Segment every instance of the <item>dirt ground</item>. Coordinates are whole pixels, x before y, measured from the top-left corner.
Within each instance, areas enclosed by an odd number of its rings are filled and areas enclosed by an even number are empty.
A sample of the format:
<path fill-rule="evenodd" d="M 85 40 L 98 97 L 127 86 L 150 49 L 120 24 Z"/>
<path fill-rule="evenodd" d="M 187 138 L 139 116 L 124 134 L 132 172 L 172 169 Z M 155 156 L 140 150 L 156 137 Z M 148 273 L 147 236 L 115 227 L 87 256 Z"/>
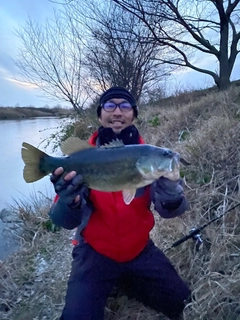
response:
<path fill-rule="evenodd" d="M 71 254 L 72 248 L 71 239 L 73 231 L 62 230 L 56 233 L 45 233 L 42 238 L 38 243 L 37 247 L 29 248 L 25 247 L 22 251 L 7 258 L 0 266 L 0 277 L 1 281 L 0 290 L 0 320 L 58 320 L 64 305 L 64 299 L 66 291 L 67 281 L 71 267 Z M 129 300 L 125 295 L 117 298 L 110 298 L 105 309 L 105 320 L 127 319 L 129 320 L 144 319 L 160 319 L 165 320 L 166 318 L 147 308 L 143 305 L 134 300 Z"/>

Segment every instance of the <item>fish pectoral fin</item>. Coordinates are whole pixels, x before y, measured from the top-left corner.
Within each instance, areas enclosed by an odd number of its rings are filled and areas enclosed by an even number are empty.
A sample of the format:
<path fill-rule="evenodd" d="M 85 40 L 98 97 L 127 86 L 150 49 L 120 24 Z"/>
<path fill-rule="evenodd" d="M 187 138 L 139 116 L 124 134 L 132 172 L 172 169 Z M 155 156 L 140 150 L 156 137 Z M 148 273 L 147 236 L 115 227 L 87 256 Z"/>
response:
<path fill-rule="evenodd" d="M 68 138 L 62 142 L 60 147 L 62 152 L 66 155 L 70 155 L 74 153 L 85 149 L 92 148 L 94 148 L 88 142 L 84 141 L 77 137 L 70 137 Z"/>
<path fill-rule="evenodd" d="M 124 202 L 128 205 L 128 204 L 132 203 L 131 202 L 134 198 L 136 193 L 136 189 L 131 189 L 127 190 L 124 190 L 122 191 L 123 197 Z"/>

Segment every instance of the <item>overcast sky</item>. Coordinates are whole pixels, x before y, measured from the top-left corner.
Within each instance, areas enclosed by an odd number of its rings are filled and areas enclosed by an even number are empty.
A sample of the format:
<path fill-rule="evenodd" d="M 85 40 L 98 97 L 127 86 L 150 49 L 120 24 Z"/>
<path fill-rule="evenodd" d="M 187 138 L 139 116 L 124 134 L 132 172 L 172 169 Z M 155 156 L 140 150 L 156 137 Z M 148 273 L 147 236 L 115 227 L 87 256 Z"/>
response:
<path fill-rule="evenodd" d="M 17 69 L 11 59 L 15 59 L 19 48 L 21 44 L 20 39 L 15 34 L 15 29 L 24 25 L 29 16 L 34 20 L 40 23 L 45 21 L 46 18 L 51 17 L 54 4 L 53 4 L 47 0 L 7 0 L 5 1 L 1 1 L 0 6 L 0 19 L 1 23 L 0 32 L 0 41 L 1 45 L 0 54 L 0 106 L 14 106 L 18 104 L 21 106 L 27 106 L 32 105 L 37 107 L 41 107 L 50 103 L 46 99 L 38 97 L 42 95 L 39 91 L 21 83 L 16 81 L 17 75 Z"/>
<path fill-rule="evenodd" d="M 0 19 L 1 23 L 0 30 L 0 41 L 1 45 L 0 54 L 0 106 L 16 106 L 14 105 L 27 106 L 32 105 L 37 107 L 41 107 L 47 104 L 51 106 L 56 105 L 56 101 L 55 103 L 40 97 L 42 94 L 36 89 L 15 80 L 17 77 L 17 70 L 13 63 L 12 59 L 16 58 L 17 53 L 21 43 L 19 39 L 14 33 L 14 29 L 23 26 L 29 15 L 34 20 L 40 23 L 52 16 L 53 7 L 58 7 L 47 0 L 2 0 L 0 4 Z M 184 88 L 205 88 L 213 85 L 212 77 L 186 69 L 179 73 L 177 73 L 170 84 L 177 89 Z M 232 75 L 232 80 L 239 79 L 240 77 L 240 58 L 239 56 Z M 213 60 L 205 59 L 201 59 L 201 67 L 209 68 L 211 66 L 215 71 L 216 67 Z"/>

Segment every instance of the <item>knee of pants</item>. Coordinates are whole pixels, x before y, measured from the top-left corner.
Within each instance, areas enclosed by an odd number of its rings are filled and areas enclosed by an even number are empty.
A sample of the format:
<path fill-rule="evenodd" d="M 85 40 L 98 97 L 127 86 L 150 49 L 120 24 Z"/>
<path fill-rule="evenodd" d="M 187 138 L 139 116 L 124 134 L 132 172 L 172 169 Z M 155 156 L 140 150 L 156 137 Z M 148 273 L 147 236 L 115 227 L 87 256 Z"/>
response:
<path fill-rule="evenodd" d="M 86 310 L 79 310 L 79 308 L 73 308 L 69 309 L 66 305 L 61 316 L 60 320 L 103 320 L 104 318 L 104 308 L 100 308 L 102 309 L 100 310 L 93 308 Z"/>

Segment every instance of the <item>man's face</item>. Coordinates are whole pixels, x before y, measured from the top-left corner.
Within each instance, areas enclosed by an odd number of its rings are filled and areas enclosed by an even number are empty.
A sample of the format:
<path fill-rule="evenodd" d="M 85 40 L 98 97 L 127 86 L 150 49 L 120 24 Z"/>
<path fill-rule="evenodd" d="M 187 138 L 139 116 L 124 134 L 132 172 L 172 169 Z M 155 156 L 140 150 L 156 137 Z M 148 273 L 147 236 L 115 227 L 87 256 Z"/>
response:
<path fill-rule="evenodd" d="M 113 131 L 118 134 L 119 133 L 124 129 L 129 126 L 132 125 L 134 118 L 134 112 L 133 107 L 129 110 L 122 111 L 118 106 L 114 111 L 105 111 L 103 107 L 101 111 L 101 116 L 99 120 L 102 126 L 108 128 L 112 128 Z M 128 102 L 124 99 L 119 98 L 115 98 L 110 100 L 107 102 L 112 102 L 116 104 L 121 104 L 119 103 Z"/>

